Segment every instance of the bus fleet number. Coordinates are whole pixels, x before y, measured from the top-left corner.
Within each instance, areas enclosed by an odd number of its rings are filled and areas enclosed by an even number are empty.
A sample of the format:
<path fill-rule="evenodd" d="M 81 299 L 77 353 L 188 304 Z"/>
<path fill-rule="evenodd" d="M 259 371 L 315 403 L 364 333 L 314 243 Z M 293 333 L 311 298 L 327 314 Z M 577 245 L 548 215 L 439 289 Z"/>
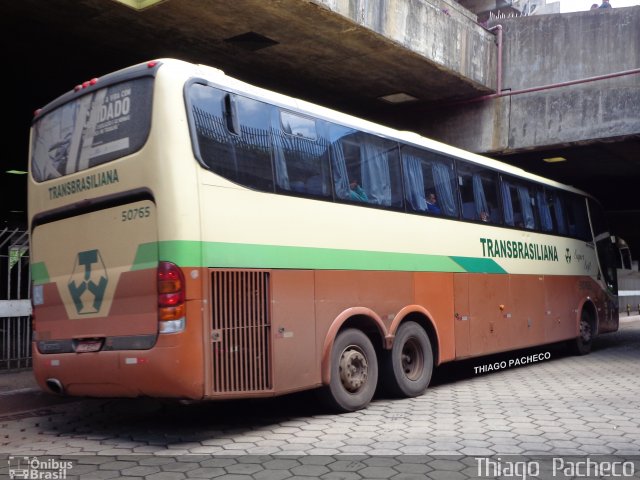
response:
<path fill-rule="evenodd" d="M 133 209 L 123 210 L 121 213 L 121 218 L 123 222 L 128 221 L 145 218 L 149 217 L 151 214 L 149 205 L 146 207 L 142 207 Z"/>

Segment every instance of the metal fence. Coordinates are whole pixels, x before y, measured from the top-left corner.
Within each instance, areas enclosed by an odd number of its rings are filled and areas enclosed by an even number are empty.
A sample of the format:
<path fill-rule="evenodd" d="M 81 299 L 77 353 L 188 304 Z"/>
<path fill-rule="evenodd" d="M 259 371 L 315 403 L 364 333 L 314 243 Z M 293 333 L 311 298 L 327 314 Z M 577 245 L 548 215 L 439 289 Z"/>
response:
<path fill-rule="evenodd" d="M 18 229 L 3 228 L 0 232 L 0 371 L 15 370 L 31 367 L 31 341 L 32 335 L 31 322 L 29 251 L 29 239 L 28 232 Z"/>

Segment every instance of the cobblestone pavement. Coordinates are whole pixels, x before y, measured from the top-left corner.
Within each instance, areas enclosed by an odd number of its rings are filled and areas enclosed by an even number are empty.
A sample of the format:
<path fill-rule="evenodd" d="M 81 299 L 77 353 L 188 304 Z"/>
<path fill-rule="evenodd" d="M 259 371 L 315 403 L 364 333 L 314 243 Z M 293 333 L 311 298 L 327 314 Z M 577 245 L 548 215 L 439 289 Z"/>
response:
<path fill-rule="evenodd" d="M 182 404 L 147 400 L 86 400 L 0 416 L 0 479 L 7 475 L 15 462 L 24 457 L 73 462 L 65 478 L 145 478 L 151 480 L 176 480 L 186 478 L 280 479 L 293 478 L 357 479 L 366 478 L 425 479 L 451 479 L 478 478 L 478 457 L 488 456 L 503 464 L 490 465 L 490 476 L 520 460 L 542 459 L 541 471 L 550 468 L 551 457 L 610 459 L 635 462 L 634 478 L 640 478 L 640 321 L 623 321 L 619 332 L 597 338 L 592 354 L 582 357 L 567 356 L 559 345 L 471 360 L 439 368 L 426 395 L 412 399 L 376 399 L 366 410 L 342 415 L 326 414 L 310 392 L 273 399 L 201 404 Z M 523 366 L 509 368 L 508 363 L 537 353 L 551 358 Z M 499 368 L 488 373 L 477 373 L 491 364 Z M 60 463 L 40 464 L 55 470 Z"/>

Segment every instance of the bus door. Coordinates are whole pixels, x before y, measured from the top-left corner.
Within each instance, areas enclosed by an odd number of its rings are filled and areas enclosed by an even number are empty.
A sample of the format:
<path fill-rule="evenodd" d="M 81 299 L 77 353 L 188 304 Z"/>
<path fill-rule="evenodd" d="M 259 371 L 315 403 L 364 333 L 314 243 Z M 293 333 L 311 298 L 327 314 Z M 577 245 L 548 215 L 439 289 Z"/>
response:
<path fill-rule="evenodd" d="M 608 229 L 604 213 L 602 207 L 593 200 L 589 198 L 588 202 L 589 210 L 589 217 L 594 240 L 599 269 L 597 279 L 605 293 L 597 306 L 599 310 L 600 330 L 608 331 L 613 328 L 617 328 L 618 318 L 618 293 L 617 270 L 617 252 L 615 242 Z"/>

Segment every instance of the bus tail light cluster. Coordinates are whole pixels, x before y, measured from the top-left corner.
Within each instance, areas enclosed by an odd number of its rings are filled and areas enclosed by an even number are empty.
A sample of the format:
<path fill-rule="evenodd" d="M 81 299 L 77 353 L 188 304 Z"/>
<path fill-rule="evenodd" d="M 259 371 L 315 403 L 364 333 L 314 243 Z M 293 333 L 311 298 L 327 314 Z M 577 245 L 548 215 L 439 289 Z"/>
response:
<path fill-rule="evenodd" d="M 180 268 L 175 264 L 168 262 L 160 262 L 158 266 L 158 309 L 159 333 L 176 333 L 184 330 L 186 321 L 185 320 L 186 309 L 185 302 L 186 298 L 185 291 L 185 282 L 183 274 Z"/>

